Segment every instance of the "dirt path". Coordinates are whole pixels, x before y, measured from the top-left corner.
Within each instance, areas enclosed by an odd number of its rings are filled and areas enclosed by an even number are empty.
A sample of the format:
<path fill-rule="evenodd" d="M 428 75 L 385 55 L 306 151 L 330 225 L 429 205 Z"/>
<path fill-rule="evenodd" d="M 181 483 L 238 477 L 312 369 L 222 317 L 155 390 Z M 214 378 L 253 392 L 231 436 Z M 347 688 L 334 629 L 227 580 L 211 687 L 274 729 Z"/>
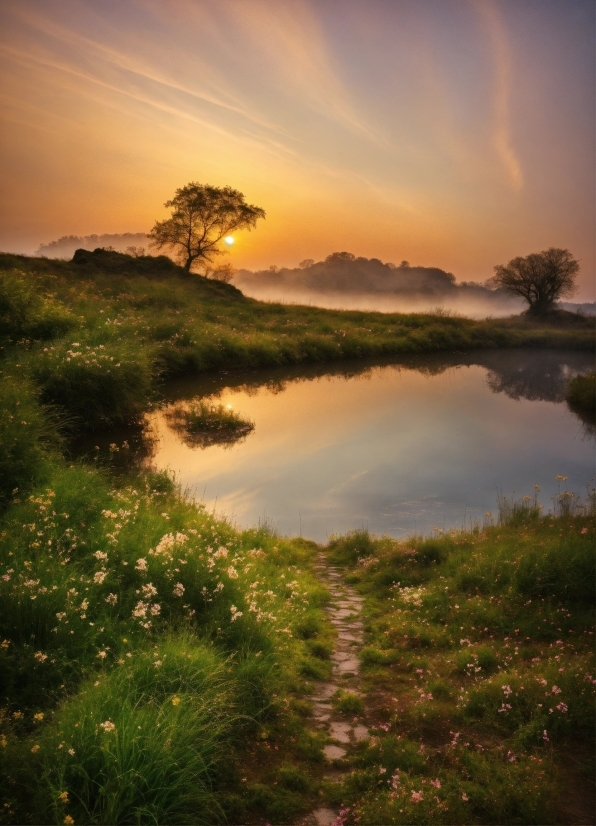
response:
<path fill-rule="evenodd" d="M 339 761 L 348 755 L 355 743 L 369 738 L 368 728 L 361 724 L 354 724 L 347 721 L 350 715 L 343 715 L 334 711 L 331 698 L 340 690 L 361 696 L 360 683 L 360 663 L 358 655 L 363 642 L 363 623 L 360 615 L 363 599 L 345 582 L 337 569 L 328 565 L 324 558 L 320 557 L 316 566 L 318 576 L 331 592 L 332 598 L 326 610 L 337 632 L 336 643 L 331 657 L 333 664 L 332 681 L 316 683 L 311 698 L 313 705 L 313 723 L 315 727 L 327 732 L 332 742 L 323 748 L 328 761 L 324 778 L 339 783 L 346 772 Z M 320 807 L 301 820 L 299 826 L 331 826 L 339 814 L 339 809 Z"/>

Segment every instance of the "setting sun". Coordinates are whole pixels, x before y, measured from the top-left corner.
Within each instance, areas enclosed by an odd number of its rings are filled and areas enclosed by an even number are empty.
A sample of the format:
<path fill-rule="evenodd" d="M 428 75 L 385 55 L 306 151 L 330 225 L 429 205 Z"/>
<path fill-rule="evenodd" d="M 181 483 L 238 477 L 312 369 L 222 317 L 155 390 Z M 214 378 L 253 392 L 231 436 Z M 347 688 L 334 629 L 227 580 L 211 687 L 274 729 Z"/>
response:
<path fill-rule="evenodd" d="M 231 236 L 226 236 L 224 240 L 226 244 L 230 246 L 234 244 L 234 238 Z"/>

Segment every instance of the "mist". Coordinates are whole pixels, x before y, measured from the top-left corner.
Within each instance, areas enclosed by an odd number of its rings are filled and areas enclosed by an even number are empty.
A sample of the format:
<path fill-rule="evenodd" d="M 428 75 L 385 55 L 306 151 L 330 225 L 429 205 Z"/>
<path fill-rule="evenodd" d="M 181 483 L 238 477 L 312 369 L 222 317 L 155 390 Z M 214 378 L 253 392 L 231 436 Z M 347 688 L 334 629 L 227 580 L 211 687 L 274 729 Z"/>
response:
<path fill-rule="evenodd" d="M 93 234 L 85 236 L 67 235 L 48 243 L 41 243 L 35 254 L 46 258 L 71 259 L 77 249 L 93 250 L 97 248 L 103 248 L 112 249 L 119 252 L 128 252 L 134 254 L 151 254 L 148 248 L 148 237 L 146 233 L 120 233 L 118 234 Z"/>
<path fill-rule="evenodd" d="M 307 304 L 326 308 L 388 312 L 452 312 L 472 318 L 507 316 L 522 312 L 526 306 L 523 300 L 508 293 L 477 282 L 456 282 L 454 275 L 437 267 L 412 266 L 406 260 L 397 266 L 375 258 L 369 259 L 343 252 L 330 254 L 324 261 L 305 260 L 296 268 L 271 268 L 254 272 L 243 269 L 237 271 L 233 283 L 247 295 L 262 300 Z"/>

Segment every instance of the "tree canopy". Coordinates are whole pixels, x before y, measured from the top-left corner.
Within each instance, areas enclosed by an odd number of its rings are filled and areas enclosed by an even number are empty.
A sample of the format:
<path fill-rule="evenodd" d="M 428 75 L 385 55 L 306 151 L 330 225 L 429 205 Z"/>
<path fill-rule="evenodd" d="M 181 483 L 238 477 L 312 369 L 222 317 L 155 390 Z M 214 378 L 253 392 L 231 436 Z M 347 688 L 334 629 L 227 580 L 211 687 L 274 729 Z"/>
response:
<path fill-rule="evenodd" d="M 162 221 L 157 221 L 149 234 L 152 246 L 159 248 L 168 247 L 176 253 L 180 262 L 189 272 L 194 265 L 211 263 L 215 257 L 225 253 L 219 246 L 224 237 L 237 230 L 253 228 L 259 218 L 265 218 L 265 211 L 259 207 L 247 204 L 242 193 L 230 187 L 217 187 L 192 182 L 176 191 L 174 198 L 166 202 L 165 206 L 172 209 L 171 217 Z"/>
<path fill-rule="evenodd" d="M 517 257 L 511 260 L 507 266 L 500 265 L 494 266 L 495 274 L 491 281 L 495 286 L 504 288 L 523 297 L 529 303 L 529 312 L 542 313 L 550 309 L 557 298 L 573 295 L 576 290 L 575 276 L 579 270 L 579 264 L 568 249 L 550 248 L 539 253 L 533 253 L 525 257 Z"/>

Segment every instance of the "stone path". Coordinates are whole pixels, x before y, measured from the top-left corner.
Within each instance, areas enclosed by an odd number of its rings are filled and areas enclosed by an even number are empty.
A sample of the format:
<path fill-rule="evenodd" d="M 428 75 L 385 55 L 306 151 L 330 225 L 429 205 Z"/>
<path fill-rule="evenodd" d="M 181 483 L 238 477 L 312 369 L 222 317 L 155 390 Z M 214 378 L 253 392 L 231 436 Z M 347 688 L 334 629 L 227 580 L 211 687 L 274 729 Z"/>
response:
<path fill-rule="evenodd" d="M 332 654 L 333 670 L 331 681 L 316 683 L 311 699 L 313 703 L 313 722 L 316 727 L 327 732 L 332 742 L 325 746 L 324 751 L 328 761 L 325 779 L 339 783 L 346 771 L 339 762 L 349 753 L 351 747 L 358 742 L 369 738 L 368 728 L 360 724 L 355 725 L 347 721 L 346 717 L 335 712 L 332 706 L 331 698 L 339 689 L 361 696 L 359 675 L 360 665 L 358 654 L 363 642 L 363 623 L 360 616 L 363 600 L 352 587 L 345 583 L 337 569 L 327 564 L 321 556 L 316 566 L 318 576 L 330 591 L 332 598 L 326 610 L 337 632 L 336 644 Z M 340 812 L 326 807 L 317 809 L 301 820 L 299 826 L 331 826 Z"/>

